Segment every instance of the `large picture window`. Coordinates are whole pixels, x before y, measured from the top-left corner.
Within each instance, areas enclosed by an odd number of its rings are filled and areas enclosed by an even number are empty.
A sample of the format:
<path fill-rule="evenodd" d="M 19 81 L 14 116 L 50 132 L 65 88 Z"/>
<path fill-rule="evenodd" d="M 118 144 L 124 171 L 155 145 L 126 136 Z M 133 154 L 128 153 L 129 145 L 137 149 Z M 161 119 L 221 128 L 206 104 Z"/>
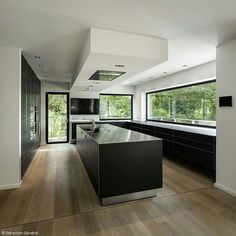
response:
<path fill-rule="evenodd" d="M 132 119 L 132 95 L 121 95 L 105 94 L 101 94 L 100 97 L 100 119 L 115 119 L 119 120 L 120 119 L 124 119 L 129 120 L 127 119 Z"/>
<path fill-rule="evenodd" d="M 203 126 L 209 126 L 216 127 L 216 82 L 214 81 L 203 83 L 190 85 L 182 87 L 159 91 L 155 92 L 147 93 L 147 120 L 161 121 L 179 123 L 189 124 Z"/>

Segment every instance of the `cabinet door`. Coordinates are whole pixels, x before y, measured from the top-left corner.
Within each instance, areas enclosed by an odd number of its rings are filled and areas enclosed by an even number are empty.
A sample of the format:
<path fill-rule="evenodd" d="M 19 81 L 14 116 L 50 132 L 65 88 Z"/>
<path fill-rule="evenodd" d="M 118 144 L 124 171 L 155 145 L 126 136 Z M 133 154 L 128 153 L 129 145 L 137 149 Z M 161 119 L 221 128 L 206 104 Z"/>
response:
<path fill-rule="evenodd" d="M 25 70 L 26 65 L 25 65 L 26 63 L 23 57 L 22 59 L 22 67 L 21 86 L 21 155 L 23 156 L 27 151 L 27 85 L 26 68 Z"/>
<path fill-rule="evenodd" d="M 27 103 L 26 108 L 27 124 L 27 142 L 29 147 L 31 146 L 30 144 L 31 140 L 30 136 L 30 132 L 31 122 L 30 124 L 31 118 L 30 120 L 31 116 L 31 105 L 32 89 L 30 77 L 30 72 L 28 73 L 27 71 L 26 84 L 27 88 L 27 92 L 26 103 Z"/>
<path fill-rule="evenodd" d="M 26 77 L 23 73 L 22 75 L 21 84 L 21 118 L 22 120 L 26 120 L 27 118 L 27 82 Z"/>
<path fill-rule="evenodd" d="M 138 124 L 132 123 L 128 123 L 128 128 L 133 131 L 140 132 L 140 128 Z"/>
<path fill-rule="evenodd" d="M 40 121 L 41 111 L 40 113 L 41 105 L 40 107 L 41 95 L 41 84 L 39 80 L 37 78 L 36 80 L 35 94 L 36 106 L 36 135 L 37 145 L 41 144 L 40 143 L 41 134 L 40 129 L 40 125 L 41 125 Z"/>
<path fill-rule="evenodd" d="M 173 142 L 174 138 L 174 134 L 172 129 L 168 129 L 157 127 L 155 129 L 155 136 L 159 138 L 163 139 L 163 153 L 169 155 L 173 155 L 174 153 L 174 144 Z"/>
<path fill-rule="evenodd" d="M 85 140 L 85 136 L 84 131 L 81 130 L 83 129 L 78 128 L 76 134 L 77 134 L 76 145 L 77 149 L 79 153 L 80 157 L 82 160 L 83 162 L 86 158 L 86 151 Z"/>
<path fill-rule="evenodd" d="M 93 175 L 97 182 L 98 180 L 98 144 L 97 144 L 87 135 L 85 135 L 86 139 L 86 147 L 85 145 L 86 151 L 86 161 L 89 166 L 90 169 Z"/>
<path fill-rule="evenodd" d="M 72 123 L 72 139 L 76 139 L 76 131 L 77 123 Z"/>
<path fill-rule="evenodd" d="M 145 125 L 141 124 L 139 128 L 139 132 L 149 135 L 154 136 L 155 131 L 154 133 L 154 127 L 153 126 Z"/>
<path fill-rule="evenodd" d="M 213 169 L 215 168 L 214 163 L 214 154 L 211 152 L 200 149 L 182 144 L 176 143 L 174 143 L 174 149 L 175 155 L 191 162 L 196 163 L 203 166 L 208 168 Z"/>

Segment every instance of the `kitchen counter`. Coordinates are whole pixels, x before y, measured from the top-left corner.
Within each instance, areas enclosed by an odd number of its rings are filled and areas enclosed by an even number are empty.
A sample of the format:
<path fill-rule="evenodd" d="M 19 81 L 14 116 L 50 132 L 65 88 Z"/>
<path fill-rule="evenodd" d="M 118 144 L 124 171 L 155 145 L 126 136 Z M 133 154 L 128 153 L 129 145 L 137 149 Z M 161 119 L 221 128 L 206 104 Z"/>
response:
<path fill-rule="evenodd" d="M 161 139 L 152 136 L 137 132 L 115 126 L 108 124 L 100 124 L 96 127 L 100 130 L 97 132 L 88 133 L 89 136 L 93 138 L 93 140 L 99 144 L 103 144 L 120 143 L 133 142 L 137 142 L 152 141 L 159 140 Z"/>
<path fill-rule="evenodd" d="M 131 120 L 99 120 L 95 122 L 98 124 L 105 124 L 107 123 L 125 127 L 127 127 L 127 124 L 130 123 L 144 125 L 163 128 L 170 129 L 187 132 L 204 135 L 215 137 L 216 137 L 216 128 L 212 127 L 213 128 L 194 126 L 190 125 L 178 124 L 162 122 L 147 121 Z M 89 122 L 85 120 L 74 121 L 76 120 L 71 120 L 72 127 L 73 126 L 77 124 L 85 124 Z"/>
<path fill-rule="evenodd" d="M 113 204 L 127 201 L 156 196 L 157 189 L 162 187 L 162 139 L 123 128 L 114 126 L 107 124 L 99 124 L 99 132 L 92 132 L 86 131 L 77 125 L 76 130 L 76 146 L 82 160 L 95 190 L 100 200 L 103 205 Z"/>
<path fill-rule="evenodd" d="M 176 124 L 161 122 L 147 121 L 143 121 L 133 120 L 128 122 L 131 122 L 129 123 L 141 124 L 155 127 L 159 127 L 168 129 L 172 129 L 182 131 L 199 134 L 211 136 L 216 136 L 216 128 L 201 127 L 197 126 L 188 125 Z"/>

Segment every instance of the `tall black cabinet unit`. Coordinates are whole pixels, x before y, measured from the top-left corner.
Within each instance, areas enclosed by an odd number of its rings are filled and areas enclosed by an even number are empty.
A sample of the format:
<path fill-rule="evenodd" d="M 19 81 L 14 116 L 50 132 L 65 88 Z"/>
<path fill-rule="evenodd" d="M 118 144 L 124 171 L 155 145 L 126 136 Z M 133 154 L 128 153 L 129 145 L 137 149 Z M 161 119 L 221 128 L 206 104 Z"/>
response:
<path fill-rule="evenodd" d="M 36 150 L 38 148 L 40 141 L 40 101 L 41 85 L 40 81 L 35 74 L 32 69 L 23 56 L 22 57 L 21 81 L 21 175 L 23 176 L 32 160 Z"/>

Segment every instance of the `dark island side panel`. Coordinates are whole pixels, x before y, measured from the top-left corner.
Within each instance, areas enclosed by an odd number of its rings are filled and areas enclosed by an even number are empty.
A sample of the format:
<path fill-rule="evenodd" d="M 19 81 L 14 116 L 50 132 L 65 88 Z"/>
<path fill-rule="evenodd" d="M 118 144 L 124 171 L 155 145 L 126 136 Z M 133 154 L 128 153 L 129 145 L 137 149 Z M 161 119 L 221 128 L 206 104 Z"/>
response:
<path fill-rule="evenodd" d="M 145 191 L 147 190 L 161 188 L 162 186 L 162 140 L 156 141 L 140 142 L 126 143 L 110 144 L 104 145 L 100 145 L 99 149 L 100 163 L 100 198 L 104 198 L 119 195 L 130 193 Z"/>

